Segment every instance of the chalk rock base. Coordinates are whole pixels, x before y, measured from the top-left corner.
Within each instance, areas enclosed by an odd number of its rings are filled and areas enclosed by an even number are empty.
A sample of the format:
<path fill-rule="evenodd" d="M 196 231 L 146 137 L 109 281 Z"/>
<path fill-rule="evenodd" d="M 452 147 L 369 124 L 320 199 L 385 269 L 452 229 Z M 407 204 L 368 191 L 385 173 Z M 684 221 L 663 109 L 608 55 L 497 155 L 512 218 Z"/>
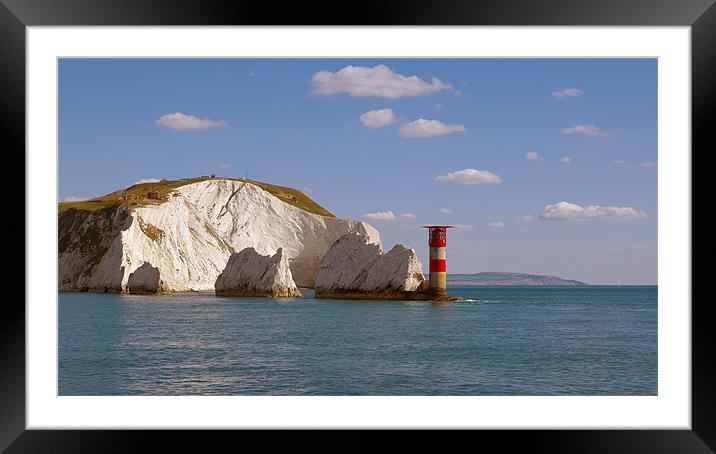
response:
<path fill-rule="evenodd" d="M 371 241 L 367 236 L 355 233 L 349 233 L 342 236 L 332 244 L 322 261 L 316 280 L 315 291 L 316 298 L 367 299 L 426 299 L 418 297 L 416 290 L 425 288 L 422 267 L 413 249 L 401 244 L 396 245 L 388 253 L 383 253 L 381 245 Z"/>
<path fill-rule="evenodd" d="M 294 282 L 287 258 L 281 248 L 272 256 L 258 254 L 254 248 L 250 247 L 231 255 L 225 268 L 218 277 L 215 283 L 215 294 L 221 296 L 272 297 L 283 298 L 300 297 L 301 295 Z"/>
<path fill-rule="evenodd" d="M 127 286 L 127 292 L 135 294 L 144 294 L 165 293 L 169 291 L 161 278 L 159 269 L 146 262 L 129 275 Z"/>

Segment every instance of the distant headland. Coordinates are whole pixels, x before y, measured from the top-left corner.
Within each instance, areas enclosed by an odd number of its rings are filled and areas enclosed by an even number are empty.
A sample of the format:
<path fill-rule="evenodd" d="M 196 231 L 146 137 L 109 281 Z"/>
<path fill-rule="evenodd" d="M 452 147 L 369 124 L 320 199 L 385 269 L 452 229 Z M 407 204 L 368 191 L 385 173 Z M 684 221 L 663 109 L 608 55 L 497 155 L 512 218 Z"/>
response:
<path fill-rule="evenodd" d="M 575 286 L 589 285 L 580 281 L 563 279 L 557 276 L 545 275 L 538 275 L 523 273 L 499 272 L 481 272 L 472 274 L 448 274 L 447 278 L 447 282 L 452 285 L 473 285 L 477 286 L 502 285 L 552 285 Z"/>

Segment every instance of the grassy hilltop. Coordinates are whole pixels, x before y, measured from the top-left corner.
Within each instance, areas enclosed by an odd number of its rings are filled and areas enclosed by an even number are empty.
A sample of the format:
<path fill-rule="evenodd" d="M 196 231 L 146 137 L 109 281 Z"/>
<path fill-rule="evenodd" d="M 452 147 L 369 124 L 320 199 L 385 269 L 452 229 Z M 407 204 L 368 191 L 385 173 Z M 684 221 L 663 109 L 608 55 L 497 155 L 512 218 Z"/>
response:
<path fill-rule="evenodd" d="M 208 180 L 229 180 L 247 182 L 258 186 L 283 201 L 310 213 L 331 217 L 335 216 L 301 191 L 291 188 L 240 178 L 235 178 L 202 176 L 177 180 L 162 180 L 158 182 L 136 184 L 124 189 L 116 191 L 106 195 L 83 201 L 69 202 L 60 202 L 57 211 L 61 213 L 71 208 L 84 211 L 95 211 L 114 206 L 121 206 L 130 208 L 162 203 L 166 202 L 166 196 L 179 187 Z M 158 200 L 147 198 L 147 193 L 157 190 L 164 199 Z M 122 193 L 130 197 L 126 200 L 121 200 Z M 137 199 L 131 198 L 137 195 Z"/>

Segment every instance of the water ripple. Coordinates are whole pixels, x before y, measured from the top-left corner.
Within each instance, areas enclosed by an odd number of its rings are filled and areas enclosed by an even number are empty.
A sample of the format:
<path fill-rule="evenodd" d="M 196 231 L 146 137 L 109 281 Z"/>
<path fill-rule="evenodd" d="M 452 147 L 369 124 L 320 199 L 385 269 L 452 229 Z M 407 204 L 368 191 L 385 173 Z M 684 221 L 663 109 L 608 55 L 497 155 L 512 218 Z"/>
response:
<path fill-rule="evenodd" d="M 59 386 L 61 395 L 656 395 L 657 388 L 657 287 L 526 288 L 522 287 L 451 287 L 450 294 L 467 298 L 463 301 L 437 305 L 429 302 L 382 302 L 317 300 L 309 298 L 290 300 L 219 298 L 207 293 L 148 296 L 60 293 L 59 304 Z"/>

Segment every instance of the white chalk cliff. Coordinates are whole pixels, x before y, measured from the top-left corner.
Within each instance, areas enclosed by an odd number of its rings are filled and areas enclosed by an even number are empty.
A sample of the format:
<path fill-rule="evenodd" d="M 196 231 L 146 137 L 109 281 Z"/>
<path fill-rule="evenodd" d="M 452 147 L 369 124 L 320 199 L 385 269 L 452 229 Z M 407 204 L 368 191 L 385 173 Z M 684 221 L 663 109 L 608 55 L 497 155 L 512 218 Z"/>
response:
<path fill-rule="evenodd" d="M 422 271 L 422 266 L 413 249 L 399 243 L 385 254 L 379 242 L 373 241 L 370 237 L 356 233 L 349 233 L 340 237 L 330 248 L 323 259 L 315 284 L 315 293 L 317 298 L 400 298 L 405 297 L 406 292 L 413 292 L 424 287 L 425 280 Z"/>
<path fill-rule="evenodd" d="M 299 287 L 313 287 L 322 259 L 334 241 L 348 232 L 360 233 L 376 243 L 380 242 L 378 231 L 367 223 L 314 214 L 285 202 L 260 187 L 249 182 L 225 179 L 213 179 L 185 185 L 173 190 L 165 202 L 133 207 L 112 206 L 96 211 L 69 209 L 59 215 L 59 264 L 58 286 L 61 291 L 127 292 L 129 276 L 145 264 L 158 270 L 162 291 L 214 290 L 214 284 L 233 253 L 251 247 L 260 255 L 273 255 L 282 247 L 294 281 Z"/>
<path fill-rule="evenodd" d="M 273 256 L 261 255 L 256 252 L 254 248 L 247 248 L 239 252 L 232 254 L 228 261 L 226 267 L 218 277 L 215 283 L 215 295 L 230 296 L 256 296 L 279 297 L 300 297 L 301 295 L 294 282 L 288 261 L 281 247 Z"/>

